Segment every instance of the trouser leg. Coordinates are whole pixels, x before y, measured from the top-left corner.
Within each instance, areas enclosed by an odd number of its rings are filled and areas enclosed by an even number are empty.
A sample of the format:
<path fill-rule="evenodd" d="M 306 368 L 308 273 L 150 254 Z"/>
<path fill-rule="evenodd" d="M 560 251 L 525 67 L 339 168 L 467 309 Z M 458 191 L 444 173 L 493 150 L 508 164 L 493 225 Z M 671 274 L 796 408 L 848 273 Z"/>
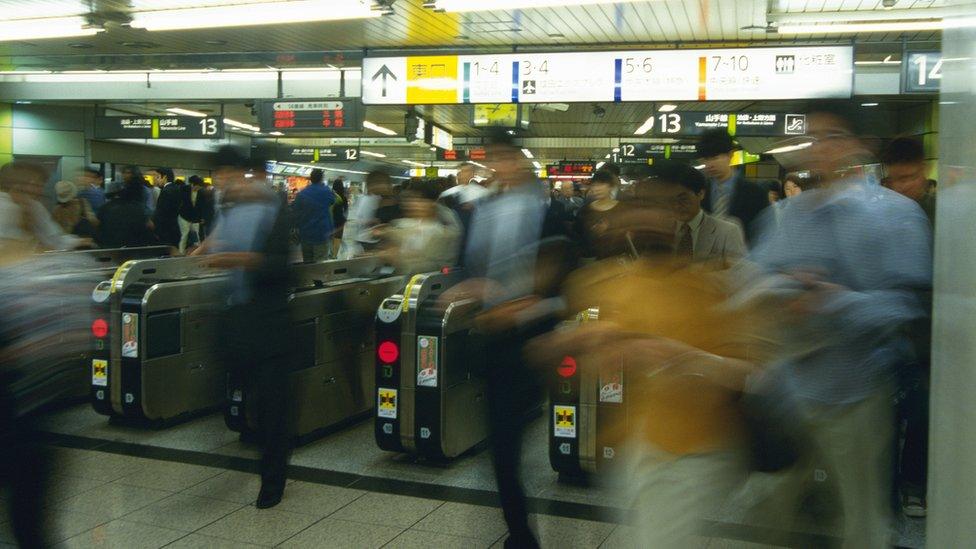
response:
<path fill-rule="evenodd" d="M 827 462 L 828 469 L 833 475 L 843 514 L 843 547 L 868 549 L 886 547 L 889 543 L 890 512 L 889 500 L 891 476 L 890 472 L 893 429 L 893 405 L 890 391 L 884 390 L 854 405 L 819 407 L 810 413 L 811 434 Z"/>
<path fill-rule="evenodd" d="M 512 541 L 531 547 L 535 542 L 528 524 L 528 514 L 526 499 L 519 475 L 522 443 L 526 410 L 530 404 L 527 400 L 533 391 L 531 376 L 524 368 L 520 359 L 522 342 L 521 338 L 506 337 L 496 339 L 489 343 L 488 353 L 489 361 L 488 391 L 489 425 L 489 440 L 492 452 L 494 470 L 503 512 Z"/>
<path fill-rule="evenodd" d="M 929 414 L 929 380 L 928 370 L 919 368 L 915 379 L 908 389 L 904 399 L 901 403 L 899 416 L 905 424 L 904 443 L 900 451 L 899 486 L 904 495 L 919 497 L 925 497 L 927 474 L 928 430 Z"/>

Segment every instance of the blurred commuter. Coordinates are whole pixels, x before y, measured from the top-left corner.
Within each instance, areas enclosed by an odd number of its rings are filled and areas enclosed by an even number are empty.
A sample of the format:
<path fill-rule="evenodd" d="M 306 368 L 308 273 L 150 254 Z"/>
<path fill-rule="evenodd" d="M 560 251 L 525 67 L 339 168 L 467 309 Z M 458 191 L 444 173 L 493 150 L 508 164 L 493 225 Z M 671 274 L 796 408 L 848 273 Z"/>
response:
<path fill-rule="evenodd" d="M 737 219 L 745 231 L 747 242 L 756 237 L 756 230 L 752 223 L 769 204 L 768 195 L 762 187 L 745 179 L 741 171 L 731 165 L 732 156 L 736 148 L 736 144 L 725 129 L 716 129 L 705 132 L 698 143 L 699 162 L 705 166 L 704 171 L 709 180 L 709 184 L 703 204 L 705 210 L 719 217 L 729 217 Z"/>
<path fill-rule="evenodd" d="M 336 195 L 324 182 L 324 171 L 320 169 L 313 169 L 310 176 L 311 183 L 298 193 L 292 205 L 295 222 L 299 233 L 303 262 L 308 263 L 329 259 L 331 255 L 333 225 L 331 209 L 336 200 Z"/>
<path fill-rule="evenodd" d="M 75 183 L 78 189 L 78 196 L 88 201 L 89 204 L 96 214 L 104 204 L 106 200 L 104 189 L 104 180 L 100 172 L 93 168 L 83 168 L 79 173 L 76 179 Z"/>
<path fill-rule="evenodd" d="M 890 546 L 889 531 L 894 374 L 909 345 L 900 330 L 926 314 L 916 291 L 931 284 L 930 234 L 924 214 L 914 203 L 894 192 L 871 183 L 860 167 L 871 163 L 870 153 L 855 131 L 851 117 L 826 105 L 808 114 L 808 134 L 814 145 L 804 150 L 803 165 L 820 184 L 785 202 L 780 229 L 763 234 L 750 257 L 762 273 L 749 275 L 749 287 L 741 295 L 755 297 L 767 305 L 769 314 L 779 316 L 783 349 L 767 371 L 766 386 L 797 401 L 797 415 L 789 423 L 802 426 L 809 448 L 793 467 L 777 476 L 779 486 L 755 511 L 777 529 L 794 532 L 804 490 L 817 467 L 826 470 L 838 499 L 844 547 L 869 548 Z"/>
<path fill-rule="evenodd" d="M 0 372 L 0 488 L 4 493 L 3 511 L 7 540 L 27 549 L 50 546 L 55 539 L 50 535 L 61 525 L 52 519 L 57 513 L 50 511 L 49 489 L 55 488 L 49 475 L 54 471 L 47 444 L 39 434 L 43 427 L 39 420 L 55 405 L 69 398 L 77 398 L 77 357 L 90 349 L 90 318 L 87 314 L 90 306 L 90 292 L 100 277 L 90 274 L 94 264 L 89 258 L 72 254 L 40 254 L 17 234 L 7 234 L 5 224 L 0 226 Z M 17 176 L 15 168 L 0 175 L 4 186 Z M 64 274 L 88 270 L 89 274 Z"/>
<path fill-rule="evenodd" d="M 926 493 L 927 479 L 930 369 L 932 296 L 930 290 L 922 294 L 928 315 L 910 327 L 910 336 L 914 343 L 915 353 L 900 370 L 896 430 L 896 434 L 904 428 L 904 441 L 895 439 L 896 461 L 895 477 L 901 510 L 909 517 L 924 517 L 927 513 Z M 922 208 L 934 230 L 936 206 L 936 183 L 927 177 L 928 169 L 922 144 L 915 139 L 900 138 L 892 141 L 881 156 L 885 171 L 883 185 L 913 200 Z"/>
<path fill-rule="evenodd" d="M 343 230 L 348 218 L 348 213 L 350 202 L 348 193 L 343 178 L 337 178 L 332 184 L 332 190 L 336 197 L 336 200 L 331 209 L 331 213 L 334 227 L 330 252 L 330 258 L 335 258 L 341 245 Z"/>
<path fill-rule="evenodd" d="M 394 193 L 391 179 L 388 173 L 375 171 L 366 176 L 366 194 L 359 196 L 349 212 L 346 227 L 343 232 L 343 241 L 337 258 L 346 259 L 369 252 L 375 251 L 380 244 L 380 239 L 374 232 L 375 227 L 390 223 L 395 219 L 402 217 L 399 201 Z"/>
<path fill-rule="evenodd" d="M 201 242 L 205 239 L 212 229 L 214 225 L 216 214 L 216 203 L 215 190 L 211 185 L 207 185 L 201 177 L 194 175 L 189 178 L 189 183 L 194 193 L 192 202 L 199 224 L 198 234 Z"/>
<path fill-rule="evenodd" d="M 678 263 L 692 263 L 714 269 L 726 269 L 746 255 L 746 248 L 742 229 L 736 222 L 706 213 L 701 206 L 706 190 L 707 181 L 700 171 L 680 162 L 657 162 L 653 169 L 654 178 L 648 182 L 665 201 L 665 206 L 671 209 L 677 219 L 675 226 L 674 256 Z"/>
<path fill-rule="evenodd" d="M 478 175 L 478 167 L 466 162 L 459 169 L 456 180 L 456 185 L 452 186 L 441 193 L 439 200 L 450 208 L 457 210 L 464 209 L 468 210 L 472 209 L 476 201 L 490 195 L 489 191 L 480 183 L 485 179 Z"/>
<path fill-rule="evenodd" d="M 181 234 L 179 249 L 180 253 L 184 253 L 187 249 L 198 245 L 200 241 L 200 216 L 197 206 L 198 192 L 202 184 L 202 179 L 195 175 L 189 178 L 190 182 L 183 182 L 177 179 L 181 195 L 181 200 L 178 220 Z M 193 185 L 194 178 L 199 181 L 198 185 Z"/>
<path fill-rule="evenodd" d="M 577 218 L 575 232 L 581 240 L 584 258 L 604 259 L 610 257 L 630 254 L 631 250 L 626 232 L 618 231 L 618 221 L 629 206 L 615 199 L 614 195 L 619 185 L 619 178 L 611 172 L 600 170 L 593 175 L 589 183 L 588 202 L 580 211 Z"/>
<path fill-rule="evenodd" d="M 884 186 L 915 201 L 923 210 L 934 227 L 936 207 L 936 182 L 928 177 L 929 170 L 925 158 L 924 147 L 919 141 L 909 138 L 897 138 L 891 142 L 883 153 L 881 158 L 885 173 L 883 181 Z"/>
<path fill-rule="evenodd" d="M 550 329 L 554 323 L 549 300 L 544 298 L 537 276 L 540 269 L 540 242 L 546 210 L 546 192 L 532 171 L 532 167 L 508 134 L 503 131 L 494 135 L 486 148 L 487 158 L 485 162 L 494 172 L 501 193 L 479 203 L 474 212 L 464 254 L 465 273 L 470 277 L 442 294 L 443 302 L 467 298 L 479 299 L 484 308 L 475 323 L 488 339 L 486 353 L 492 367 L 487 380 L 487 400 L 489 415 L 489 438 L 496 480 L 509 535 L 504 547 L 538 547 L 528 522 L 528 511 L 519 473 L 521 457 L 522 434 L 531 408 L 539 403 L 541 390 L 538 374 L 523 363 L 522 348 L 527 340 Z"/>
<path fill-rule="evenodd" d="M 110 185 L 109 199 L 98 213 L 99 225 L 96 241 L 103 248 L 139 247 L 158 244 L 149 216 L 145 209 L 143 177 L 138 168 L 132 167 L 125 172 L 127 177 L 116 190 L 115 184 Z"/>
<path fill-rule="evenodd" d="M 0 167 L 0 237 L 9 243 L 39 251 L 60 250 L 70 250 L 91 245 L 89 240 L 65 233 L 42 204 L 47 173 L 39 165 L 16 161 Z"/>
<path fill-rule="evenodd" d="M 746 476 L 743 423 L 737 405 L 747 375 L 754 370 L 764 347 L 757 322 L 743 311 L 723 307 L 727 297 L 724 285 L 713 282 L 716 274 L 688 268 L 688 262 L 674 256 L 675 226 L 688 216 L 686 209 L 675 207 L 675 188 L 701 177 L 694 168 L 666 161 L 638 173 L 632 204 L 613 230 L 633 235 L 638 253 L 633 261 L 606 260 L 584 267 L 572 275 L 565 287 L 569 311 L 597 308 L 600 319 L 570 330 L 558 330 L 531 343 L 527 353 L 543 368 L 550 368 L 567 355 L 575 357 L 587 376 L 622 380 L 630 405 L 626 421 L 601 425 L 601 435 L 610 447 L 620 448 L 617 470 L 636 530 L 634 539 L 643 547 L 693 547 L 700 538 L 702 522 L 725 501 Z"/>
<path fill-rule="evenodd" d="M 767 183 L 767 195 L 770 206 L 774 206 L 780 201 L 784 199 L 785 195 L 782 183 L 776 179 Z"/>
<path fill-rule="evenodd" d="M 74 183 L 67 181 L 60 181 L 55 186 L 55 191 L 57 202 L 52 213 L 53 218 L 65 233 L 87 238 L 94 238 L 98 227 L 98 220 L 92 207 L 85 198 L 80 198 Z"/>
<path fill-rule="evenodd" d="M 575 219 L 583 205 L 583 198 L 577 195 L 574 184 L 570 181 L 563 181 L 559 183 L 558 193 L 555 198 L 563 203 L 568 214 Z"/>
<path fill-rule="evenodd" d="M 160 243 L 179 249 L 182 237 L 179 219 L 180 212 L 184 208 L 183 204 L 184 194 L 180 185 L 174 181 L 174 175 L 171 168 L 156 168 L 154 177 L 155 187 L 159 191 L 153 216 L 154 229 Z"/>
<path fill-rule="evenodd" d="M 383 237 L 389 248 L 388 255 L 399 272 L 412 274 L 434 271 L 456 265 L 458 257 L 462 230 L 460 222 L 455 214 L 448 208 L 437 203 L 437 199 L 440 195 L 440 187 L 433 181 L 421 185 L 409 187 L 401 192 L 400 199 L 404 217 L 394 220 L 384 232 Z"/>
<path fill-rule="evenodd" d="M 291 404 L 287 400 L 287 382 L 292 363 L 289 339 L 288 288 L 289 228 L 286 210 L 263 177 L 264 162 L 249 161 L 229 145 L 218 152 L 219 167 L 214 173 L 214 183 L 222 192 L 224 206 L 216 228 L 193 254 L 207 254 L 202 260 L 211 267 L 229 271 L 230 275 L 226 298 L 227 307 L 221 324 L 221 344 L 230 375 L 241 381 L 247 396 L 245 401 L 253 410 L 243 412 L 255 417 L 262 456 L 260 469 L 261 489 L 255 505 L 260 509 L 272 507 L 280 503 L 285 485 L 290 439 L 286 424 Z M 254 167 L 254 177 L 246 178 L 249 164 Z"/>
<path fill-rule="evenodd" d="M 800 178 L 798 174 L 794 173 L 790 173 L 785 177 L 783 184 L 783 192 L 784 198 L 790 198 L 799 195 L 803 190 L 800 184 Z"/>

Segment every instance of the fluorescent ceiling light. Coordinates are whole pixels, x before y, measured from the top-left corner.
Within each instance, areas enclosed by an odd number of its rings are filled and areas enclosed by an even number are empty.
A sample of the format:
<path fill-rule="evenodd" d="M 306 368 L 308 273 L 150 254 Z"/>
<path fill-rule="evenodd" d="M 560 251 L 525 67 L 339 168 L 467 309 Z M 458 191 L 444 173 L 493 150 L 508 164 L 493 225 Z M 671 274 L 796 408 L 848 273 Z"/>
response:
<path fill-rule="evenodd" d="M 468 161 L 469 164 L 477 166 L 484 169 L 488 169 L 487 166 L 484 165 L 480 163 L 473 161 Z"/>
<path fill-rule="evenodd" d="M 420 167 L 427 167 L 427 164 L 419 162 L 417 162 L 409 160 L 401 160 L 401 162 L 410 165 Z"/>
<path fill-rule="evenodd" d="M 254 132 L 260 131 L 259 127 L 234 120 L 228 118 L 224 118 L 225 125 L 231 126 L 240 129 L 248 130 Z"/>
<path fill-rule="evenodd" d="M 817 24 L 788 24 L 779 26 L 777 30 L 778 34 L 847 34 L 862 33 L 927 31 L 942 30 L 946 28 L 946 23 L 941 20 L 928 20 L 923 21 L 877 22 L 863 22 L 828 24 L 823 23 Z"/>
<path fill-rule="evenodd" d="M 898 60 L 892 60 L 892 55 L 888 54 L 882 61 L 855 61 L 854 65 L 883 65 L 887 64 L 900 65 L 902 61 Z"/>
<path fill-rule="evenodd" d="M 861 106 L 864 107 L 875 107 L 879 105 L 879 103 L 877 102 L 868 102 L 864 103 L 861 103 Z"/>
<path fill-rule="evenodd" d="M 706 166 L 705 164 L 702 164 L 694 166 L 694 169 L 699 170 L 703 170 Z"/>
<path fill-rule="evenodd" d="M 279 131 L 273 131 L 275 132 L 270 132 L 269 135 L 276 136 L 282 136 L 285 134 Z"/>
<path fill-rule="evenodd" d="M 518 9 L 522 10 L 546 7 L 556 7 L 624 3 L 635 0 L 492 0 L 488 1 L 482 0 L 429 0 L 425 3 L 426 7 L 452 12 L 492 11 Z"/>
<path fill-rule="evenodd" d="M 304 164 L 298 163 L 284 162 L 280 163 L 286 165 L 291 165 L 310 168 L 343 173 L 358 174 L 368 174 L 369 172 L 364 171 L 352 170 L 336 168 L 332 168 L 319 165 Z"/>
<path fill-rule="evenodd" d="M 644 135 L 653 128 L 654 121 L 654 117 L 653 115 L 647 119 L 634 133 L 636 135 Z"/>
<path fill-rule="evenodd" d="M 270 2 L 136 12 L 132 14 L 133 19 L 130 26 L 151 31 L 215 28 L 328 21 L 377 17 L 384 13 L 379 10 L 373 10 L 371 0 L 301 0 L 297 1 Z"/>
<path fill-rule="evenodd" d="M 167 108 L 166 111 L 174 114 L 190 116 L 195 117 L 200 117 L 202 118 L 210 116 L 201 112 L 192 110 L 175 107 L 172 108 Z"/>
<path fill-rule="evenodd" d="M 808 142 L 803 143 L 775 148 L 767 151 L 765 154 L 775 154 L 791 152 L 804 149 L 812 146 L 813 142 Z M 704 166 L 702 164 L 702 169 Z"/>
<path fill-rule="evenodd" d="M 89 27 L 83 17 L 60 17 L 58 18 L 49 18 L 10 20 L 0 21 L 0 41 L 14 41 L 85 36 L 92 36 L 105 30 L 103 28 Z"/>
<path fill-rule="evenodd" d="M 363 127 L 386 135 L 396 135 L 396 132 L 388 128 L 383 127 L 376 124 L 367 120 L 363 122 Z"/>
<path fill-rule="evenodd" d="M 677 107 L 677 105 L 671 104 L 664 104 L 659 107 L 659 112 L 661 112 L 665 113 L 674 111 Z"/>
<path fill-rule="evenodd" d="M 361 155 L 379 158 L 385 158 L 388 157 L 384 154 L 374 152 L 370 151 L 361 150 L 360 153 Z"/>
<path fill-rule="evenodd" d="M 533 166 L 537 169 L 542 169 L 542 164 L 537 161 L 533 161 Z"/>
<path fill-rule="evenodd" d="M 525 157 L 530 159 L 534 158 L 533 153 L 532 155 L 531 151 L 526 148 L 522 148 L 521 151 Z"/>

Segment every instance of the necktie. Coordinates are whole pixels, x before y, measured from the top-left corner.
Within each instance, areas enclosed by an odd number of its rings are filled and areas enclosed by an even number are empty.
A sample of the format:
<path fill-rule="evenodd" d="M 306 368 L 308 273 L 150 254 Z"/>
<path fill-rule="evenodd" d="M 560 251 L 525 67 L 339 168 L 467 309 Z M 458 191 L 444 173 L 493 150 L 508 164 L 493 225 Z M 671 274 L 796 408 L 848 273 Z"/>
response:
<path fill-rule="evenodd" d="M 679 229 L 679 239 L 676 251 L 676 256 L 680 259 L 684 259 L 691 260 L 693 256 L 693 240 L 690 226 L 686 223 L 683 223 Z"/>

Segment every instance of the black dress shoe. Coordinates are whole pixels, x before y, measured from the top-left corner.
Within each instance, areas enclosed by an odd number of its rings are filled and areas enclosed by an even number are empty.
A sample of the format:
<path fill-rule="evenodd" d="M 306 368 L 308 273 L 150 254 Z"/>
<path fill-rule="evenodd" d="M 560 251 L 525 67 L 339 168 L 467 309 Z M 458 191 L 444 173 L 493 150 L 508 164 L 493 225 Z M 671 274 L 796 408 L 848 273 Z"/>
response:
<path fill-rule="evenodd" d="M 258 498 L 255 504 L 256 508 L 263 509 L 272 508 L 282 501 L 284 486 L 270 486 L 262 485 Z"/>

